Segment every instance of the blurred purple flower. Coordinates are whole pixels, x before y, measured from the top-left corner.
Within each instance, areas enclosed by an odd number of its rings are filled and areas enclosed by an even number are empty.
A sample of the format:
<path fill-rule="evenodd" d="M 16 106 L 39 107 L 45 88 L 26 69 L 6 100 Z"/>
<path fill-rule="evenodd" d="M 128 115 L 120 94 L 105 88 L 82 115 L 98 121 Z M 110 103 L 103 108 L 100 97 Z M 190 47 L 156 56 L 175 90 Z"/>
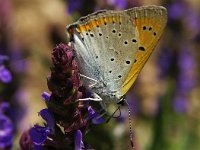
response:
<path fill-rule="evenodd" d="M 3 148 L 5 148 L 11 146 L 13 141 L 13 124 L 10 119 L 6 116 L 4 114 L 0 113 L 0 149 Z"/>
<path fill-rule="evenodd" d="M 92 13 L 94 11 L 95 5 L 95 0 L 66 0 L 67 2 L 68 7 L 67 10 L 68 13 L 71 14 L 75 12 L 80 13 L 81 16 L 86 15 L 89 13 Z"/>
<path fill-rule="evenodd" d="M 10 107 L 9 103 L 5 102 L 2 102 L 0 105 L 0 113 L 5 113 L 6 111 L 7 109 L 8 111 L 9 105 Z"/>
<path fill-rule="evenodd" d="M 118 9 L 122 10 L 127 8 L 127 0 L 107 0 L 107 3 L 114 6 Z"/>
<path fill-rule="evenodd" d="M 180 52 L 178 64 L 180 69 L 184 72 L 185 71 L 187 71 L 191 69 L 192 71 L 195 67 L 195 63 L 194 59 L 191 54 L 190 48 L 188 47 L 183 47 L 185 48 L 181 49 L 181 54 Z"/>
<path fill-rule="evenodd" d="M 137 114 L 140 110 L 139 97 L 138 95 L 134 93 L 133 95 L 130 91 L 126 96 L 127 101 L 129 106 L 131 110 L 132 115 L 133 115 Z"/>
<path fill-rule="evenodd" d="M 43 150 L 42 146 L 40 145 L 34 145 L 34 150 Z"/>
<path fill-rule="evenodd" d="M 168 13 L 169 19 L 181 19 L 181 17 L 183 17 L 185 11 L 185 7 L 184 7 L 183 3 L 177 2 L 172 4 L 168 7 Z"/>
<path fill-rule="evenodd" d="M 83 1 L 81 0 L 68 0 L 68 13 L 72 14 L 74 12 L 79 10 L 79 8 L 80 10 L 83 5 Z"/>
<path fill-rule="evenodd" d="M 174 100 L 173 103 L 173 107 L 175 112 L 182 113 L 186 112 L 187 110 L 188 102 L 186 97 L 181 95 L 177 95 Z"/>
<path fill-rule="evenodd" d="M 45 101 L 49 101 L 50 99 L 50 94 L 47 92 L 43 92 L 41 96 L 42 96 L 42 97 Z"/>
<path fill-rule="evenodd" d="M 10 71 L 7 69 L 6 69 L 4 65 L 1 65 L 0 68 L 0 80 L 5 83 L 9 83 L 12 79 L 12 77 Z"/>
<path fill-rule="evenodd" d="M 82 132 L 79 130 L 78 129 L 75 133 L 75 150 L 83 150 L 81 149 L 85 146 L 84 145 L 82 141 Z"/>
<path fill-rule="evenodd" d="M 192 55 L 189 47 L 184 47 L 181 52 L 178 59 L 178 65 L 180 70 L 179 71 L 178 83 L 177 88 L 180 90 L 185 91 L 189 91 L 193 86 L 194 88 L 195 83 L 196 83 L 194 75 L 195 73 L 196 64 L 195 60 Z"/>
<path fill-rule="evenodd" d="M 21 50 L 13 50 L 11 54 L 10 58 L 12 61 L 11 69 L 17 73 L 21 73 L 25 72 L 25 71 L 27 68 L 27 63 L 25 59 L 23 57 L 23 53 L 22 55 Z"/>
<path fill-rule="evenodd" d="M 189 71 L 188 73 L 184 74 L 180 74 L 178 78 L 177 89 L 180 91 L 185 92 L 183 91 L 188 92 L 190 91 L 188 90 L 190 90 L 195 86 L 196 82 L 194 79 L 194 76 L 190 75 Z"/>
<path fill-rule="evenodd" d="M 195 34 L 196 34 L 200 32 L 199 25 L 200 27 L 200 16 L 198 12 L 194 9 L 188 9 L 188 12 L 186 16 L 185 17 L 185 21 L 187 22 L 185 22 L 187 26 L 187 28 L 190 28 L 188 29 L 193 31 L 190 33 Z"/>
<path fill-rule="evenodd" d="M 171 66 L 175 59 L 175 57 L 172 51 L 168 48 L 165 47 L 161 49 L 161 51 L 160 55 L 158 59 L 158 65 L 160 69 L 160 76 L 161 78 L 164 77 L 169 74 L 169 71 Z"/>
<path fill-rule="evenodd" d="M 0 65 L 3 64 L 4 60 L 5 61 L 10 59 L 8 57 L 4 55 L 0 55 Z"/>

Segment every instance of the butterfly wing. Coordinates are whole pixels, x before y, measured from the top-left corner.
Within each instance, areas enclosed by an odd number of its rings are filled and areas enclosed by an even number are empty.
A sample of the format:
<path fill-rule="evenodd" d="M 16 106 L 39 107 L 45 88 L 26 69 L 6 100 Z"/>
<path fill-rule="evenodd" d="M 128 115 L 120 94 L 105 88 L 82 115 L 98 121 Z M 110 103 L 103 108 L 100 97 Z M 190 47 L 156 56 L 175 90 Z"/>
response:
<path fill-rule="evenodd" d="M 96 86 L 97 92 L 101 97 L 102 92 L 106 96 L 115 91 L 118 99 L 125 94 L 135 81 L 139 73 L 155 47 L 161 35 L 166 24 L 167 17 L 165 8 L 158 6 L 145 6 L 143 7 L 137 7 L 123 11 L 103 11 L 92 14 L 82 18 L 75 23 L 67 27 L 69 33 L 71 38 L 71 43 L 75 50 L 78 59 L 77 60 L 79 64 L 80 72 L 86 76 L 96 80 L 100 82 L 99 86 Z M 91 85 L 88 80 L 84 85 Z M 97 91 L 101 88 L 101 92 Z"/>
<path fill-rule="evenodd" d="M 71 35 L 72 39 L 72 44 L 75 50 L 78 59 L 80 71 L 84 75 L 103 83 L 104 87 L 101 86 L 107 94 L 118 91 L 126 79 L 126 76 L 135 60 L 135 56 L 138 46 L 137 38 L 139 38 L 136 28 L 133 24 L 129 15 L 123 11 L 102 11 L 82 18 L 74 24 L 67 27 L 68 31 Z M 86 85 L 90 85 L 87 82 Z"/>
<path fill-rule="evenodd" d="M 128 10 L 127 14 L 128 13 L 132 16 L 133 20 L 132 20 L 138 31 L 139 35 L 139 46 L 136 55 L 136 60 L 132 67 L 131 68 L 124 83 L 123 84 L 121 89 L 121 93 L 124 95 L 129 89 L 135 81 L 137 77 L 141 70 L 153 51 L 159 40 L 161 36 L 166 25 L 167 19 L 167 12 L 165 8 L 163 7 L 154 6 L 150 6 L 145 8 L 143 7 L 136 10 Z"/>

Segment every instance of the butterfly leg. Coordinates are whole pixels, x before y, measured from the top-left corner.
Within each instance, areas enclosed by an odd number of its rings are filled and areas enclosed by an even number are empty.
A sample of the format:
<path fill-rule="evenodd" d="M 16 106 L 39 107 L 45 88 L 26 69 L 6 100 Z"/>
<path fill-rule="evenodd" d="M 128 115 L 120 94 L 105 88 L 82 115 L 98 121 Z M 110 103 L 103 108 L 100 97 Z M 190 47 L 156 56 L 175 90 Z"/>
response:
<path fill-rule="evenodd" d="M 94 82 L 93 84 L 89 85 L 89 88 L 91 88 L 95 86 L 97 86 L 95 85 L 99 83 L 100 82 L 94 79 L 89 77 L 82 74 L 80 74 L 80 76 L 86 79 Z"/>
<path fill-rule="evenodd" d="M 102 101 L 100 102 L 101 108 L 98 112 L 99 114 L 98 118 L 100 118 L 106 114 L 107 113 L 107 109 L 106 104 Z"/>

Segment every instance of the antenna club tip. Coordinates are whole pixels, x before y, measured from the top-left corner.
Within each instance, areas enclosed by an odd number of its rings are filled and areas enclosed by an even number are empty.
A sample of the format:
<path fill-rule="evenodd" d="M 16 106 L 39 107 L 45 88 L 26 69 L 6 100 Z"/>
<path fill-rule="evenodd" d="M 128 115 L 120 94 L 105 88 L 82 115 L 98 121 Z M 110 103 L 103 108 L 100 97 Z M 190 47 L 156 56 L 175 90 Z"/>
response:
<path fill-rule="evenodd" d="M 131 146 L 133 149 L 134 147 L 133 140 L 132 139 L 130 140 Z"/>

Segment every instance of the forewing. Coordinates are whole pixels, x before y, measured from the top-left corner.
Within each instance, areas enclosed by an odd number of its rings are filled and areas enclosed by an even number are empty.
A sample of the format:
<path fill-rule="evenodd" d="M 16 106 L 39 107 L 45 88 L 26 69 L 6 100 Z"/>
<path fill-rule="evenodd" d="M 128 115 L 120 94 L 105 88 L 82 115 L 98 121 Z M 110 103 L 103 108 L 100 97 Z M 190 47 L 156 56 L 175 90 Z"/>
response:
<path fill-rule="evenodd" d="M 124 83 L 123 83 L 121 91 L 122 95 L 124 95 L 129 89 L 135 81 L 138 75 L 146 62 L 153 51 L 159 40 L 161 36 L 166 25 L 167 19 L 167 12 L 165 8 L 160 6 L 149 6 L 147 7 L 140 7 L 136 9 L 133 9 L 127 10 L 127 13 L 130 14 L 133 23 L 136 27 L 138 31 L 139 35 L 139 45 L 137 50 L 135 63 L 133 65 L 130 70 Z"/>
<path fill-rule="evenodd" d="M 103 82 L 110 91 L 111 92 L 118 91 L 122 85 L 125 81 L 128 73 L 135 60 L 135 55 L 138 48 L 138 41 L 139 37 L 136 28 L 133 24 L 131 16 L 124 11 L 103 11 L 105 12 L 96 13 L 80 19 L 78 22 L 68 27 L 68 31 L 71 32 L 72 44 L 78 57 L 79 65 L 81 69 L 81 73 L 89 77 L 99 81 Z"/>

